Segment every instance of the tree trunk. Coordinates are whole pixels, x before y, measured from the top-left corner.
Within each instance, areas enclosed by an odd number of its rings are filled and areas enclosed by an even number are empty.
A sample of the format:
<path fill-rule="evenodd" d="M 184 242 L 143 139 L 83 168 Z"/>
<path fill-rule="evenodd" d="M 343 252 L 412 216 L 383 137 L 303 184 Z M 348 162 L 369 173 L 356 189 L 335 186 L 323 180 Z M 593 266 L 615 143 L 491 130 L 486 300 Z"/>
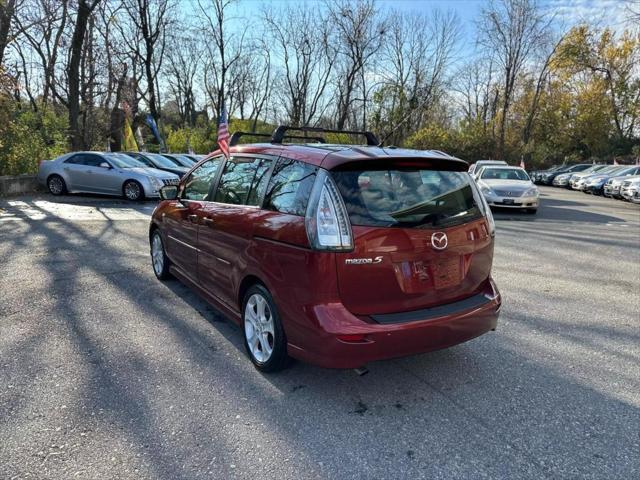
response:
<path fill-rule="evenodd" d="M 80 66 L 83 46 L 87 30 L 88 21 L 92 11 L 100 0 L 95 0 L 91 5 L 87 4 L 85 0 L 80 0 L 78 6 L 77 16 L 71 43 L 71 52 L 69 65 L 67 70 L 68 78 L 68 103 L 69 135 L 70 145 L 73 150 L 80 150 L 85 148 L 83 137 L 80 131 L 79 125 L 80 107 Z"/>
<path fill-rule="evenodd" d="M 2 66 L 4 54 L 8 41 L 11 24 L 15 11 L 16 0 L 0 0 L 0 67 Z"/>

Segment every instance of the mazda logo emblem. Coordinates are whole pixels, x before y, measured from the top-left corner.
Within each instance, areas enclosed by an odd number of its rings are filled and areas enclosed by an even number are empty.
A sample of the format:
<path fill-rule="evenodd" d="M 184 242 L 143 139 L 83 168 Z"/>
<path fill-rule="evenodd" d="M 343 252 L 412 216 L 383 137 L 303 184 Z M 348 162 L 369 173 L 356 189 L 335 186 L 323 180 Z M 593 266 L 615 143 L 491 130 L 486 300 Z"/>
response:
<path fill-rule="evenodd" d="M 443 250 L 447 247 L 448 243 L 448 239 L 446 233 L 442 232 L 434 232 L 431 237 L 431 242 L 434 249 L 439 250 Z"/>

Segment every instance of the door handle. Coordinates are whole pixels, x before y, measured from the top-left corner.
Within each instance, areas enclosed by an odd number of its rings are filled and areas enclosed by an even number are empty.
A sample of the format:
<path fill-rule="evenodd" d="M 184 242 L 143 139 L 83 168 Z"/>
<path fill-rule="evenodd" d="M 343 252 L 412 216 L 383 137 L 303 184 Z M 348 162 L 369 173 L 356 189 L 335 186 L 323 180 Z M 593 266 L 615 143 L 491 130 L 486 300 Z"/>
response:
<path fill-rule="evenodd" d="M 188 219 L 193 223 L 197 223 L 198 217 L 198 215 L 194 214 L 190 214 L 192 215 L 188 215 Z"/>

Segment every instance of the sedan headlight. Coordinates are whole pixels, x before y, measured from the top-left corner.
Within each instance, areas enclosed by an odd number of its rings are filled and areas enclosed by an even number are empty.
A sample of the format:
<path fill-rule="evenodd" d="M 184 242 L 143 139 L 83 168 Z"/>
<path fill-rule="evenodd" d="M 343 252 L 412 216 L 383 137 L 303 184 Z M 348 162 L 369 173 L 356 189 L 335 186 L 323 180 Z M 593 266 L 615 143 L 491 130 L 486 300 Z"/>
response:
<path fill-rule="evenodd" d="M 155 187 L 156 190 L 159 190 L 164 184 L 161 179 L 158 178 L 153 176 L 150 176 L 148 177 L 152 186 Z"/>
<path fill-rule="evenodd" d="M 491 188 L 485 185 L 481 185 L 480 188 L 480 189 L 483 194 L 490 195 L 494 195 L 494 193 Z"/>
<path fill-rule="evenodd" d="M 539 195 L 539 191 L 538 188 L 534 187 L 531 188 L 525 191 L 524 196 L 537 196 Z"/>

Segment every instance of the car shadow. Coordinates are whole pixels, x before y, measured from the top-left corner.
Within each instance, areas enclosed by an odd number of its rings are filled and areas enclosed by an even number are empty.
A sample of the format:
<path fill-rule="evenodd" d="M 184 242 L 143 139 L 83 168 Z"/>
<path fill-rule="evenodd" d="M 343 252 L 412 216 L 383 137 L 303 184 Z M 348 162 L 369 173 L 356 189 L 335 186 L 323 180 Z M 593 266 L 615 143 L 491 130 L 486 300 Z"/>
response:
<path fill-rule="evenodd" d="M 370 374 L 360 378 L 351 371 L 327 370 L 300 363 L 277 375 L 263 375 L 254 369 L 245 355 L 240 329 L 177 280 L 157 282 L 150 268 L 146 227 L 119 245 L 65 219 L 49 218 L 39 221 L 26 218 L 24 228 L 3 235 L 1 242 L 27 248 L 25 237 L 38 238 L 46 254 L 32 259 L 47 274 L 42 284 L 48 311 L 56 314 L 36 321 L 26 338 L 4 337 L 3 376 L 32 385 L 52 370 L 45 362 L 51 341 L 70 343 L 65 362 L 79 362 L 73 377 L 75 398 L 67 400 L 74 422 L 84 422 L 84 427 L 121 438 L 127 450 L 146 459 L 150 477 L 162 480 L 192 478 L 212 469 L 217 478 L 239 477 L 244 461 L 257 463 L 257 451 L 266 458 L 287 454 L 277 462 L 294 461 L 296 472 L 315 478 L 423 478 L 455 476 L 459 478 L 561 478 L 591 476 L 630 478 L 635 465 L 637 433 L 640 429 L 640 409 L 616 393 L 590 383 L 561 363 L 550 362 L 544 339 L 563 340 L 563 329 L 551 328 L 553 318 L 540 319 L 527 311 L 504 308 L 499 331 L 447 350 L 372 364 Z M 40 395 L 24 398 L 16 394 L 9 398 L 10 415 L 0 415 L 0 433 L 7 438 L 16 418 L 23 419 L 43 410 Z M 33 300 L 32 278 L 16 275 L 8 294 L 26 304 Z M 604 331 L 574 332 L 570 340 L 580 354 L 581 345 L 594 346 L 589 336 L 604 335 Z M 109 466 L 113 452 L 99 452 L 91 461 Z M 39 437 L 26 439 L 35 453 L 44 447 Z M 50 472 L 62 467 L 53 456 L 47 465 Z M 41 427 L 35 420 L 27 420 L 26 429 Z"/>

